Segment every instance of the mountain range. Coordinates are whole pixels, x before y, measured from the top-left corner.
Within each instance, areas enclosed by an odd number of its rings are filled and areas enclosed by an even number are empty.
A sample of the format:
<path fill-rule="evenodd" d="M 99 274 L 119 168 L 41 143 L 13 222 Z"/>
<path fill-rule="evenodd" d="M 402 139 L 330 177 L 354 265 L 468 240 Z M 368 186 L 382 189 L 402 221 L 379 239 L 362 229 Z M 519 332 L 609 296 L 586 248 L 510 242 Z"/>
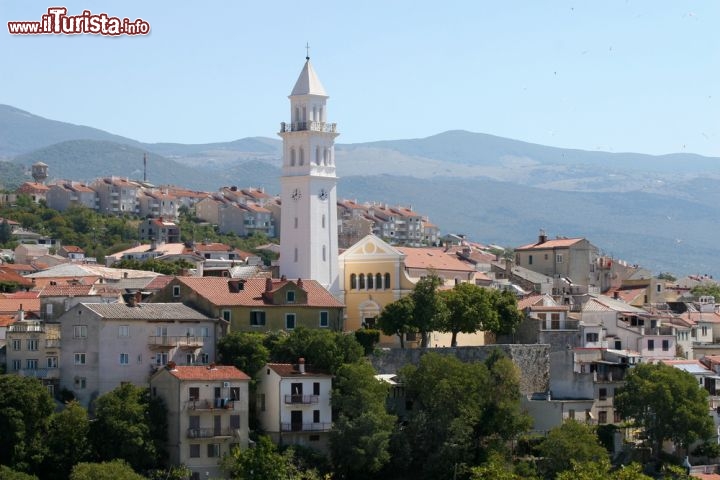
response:
<path fill-rule="evenodd" d="M 338 197 L 412 206 L 418 212 L 427 216 L 445 232 L 464 233 L 476 241 L 513 247 L 533 242 L 542 227 L 550 236 L 585 237 L 609 255 L 645 266 L 654 272 L 669 271 L 678 274 L 720 272 L 714 239 L 719 236 L 720 158 L 680 153 L 659 156 L 556 148 L 478 133 L 455 130 L 425 138 L 336 145 Z M 228 185 L 264 187 L 269 193 L 278 193 L 282 145 L 279 139 L 258 137 L 208 144 L 144 143 L 89 127 L 46 119 L 10 106 L 0 105 L 0 184 L 10 190 L 27 177 L 27 167 L 38 160 L 48 164 L 51 178 L 86 180 L 112 175 L 147 180 L 156 184 L 172 184 L 209 192 Z M 147 154 L 147 171 L 143 167 L 143 154 Z"/>

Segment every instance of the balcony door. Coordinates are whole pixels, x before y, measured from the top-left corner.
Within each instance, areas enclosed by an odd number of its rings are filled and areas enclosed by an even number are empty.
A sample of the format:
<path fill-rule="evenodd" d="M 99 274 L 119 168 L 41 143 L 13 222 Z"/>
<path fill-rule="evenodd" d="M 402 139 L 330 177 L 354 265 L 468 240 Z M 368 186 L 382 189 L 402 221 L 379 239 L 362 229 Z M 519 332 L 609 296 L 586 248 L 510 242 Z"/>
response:
<path fill-rule="evenodd" d="M 303 412 L 300 410 L 291 411 L 291 431 L 301 431 L 303 422 Z"/>
<path fill-rule="evenodd" d="M 303 383 L 291 383 L 291 399 L 292 403 L 303 403 Z"/>

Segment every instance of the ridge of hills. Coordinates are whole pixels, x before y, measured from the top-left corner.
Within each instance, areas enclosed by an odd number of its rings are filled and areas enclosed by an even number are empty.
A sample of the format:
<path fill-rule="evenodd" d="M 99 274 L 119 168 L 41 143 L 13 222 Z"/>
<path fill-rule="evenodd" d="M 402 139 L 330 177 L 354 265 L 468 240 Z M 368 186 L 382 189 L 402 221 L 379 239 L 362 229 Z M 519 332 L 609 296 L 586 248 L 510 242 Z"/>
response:
<path fill-rule="evenodd" d="M 720 273 L 720 263 L 715 258 L 714 240 L 720 232 L 717 222 L 720 200 L 720 158 L 683 153 L 655 156 L 642 154 L 587 151 L 544 146 L 490 135 L 454 130 L 425 138 L 336 145 L 340 198 L 408 205 L 440 226 L 443 232 L 461 232 L 478 241 L 514 246 L 531 242 L 541 227 L 552 235 L 583 236 L 608 253 L 658 272 L 693 273 Z M 51 178 L 86 180 L 110 175 L 143 179 L 143 153 L 148 154 L 147 177 L 152 184 L 173 184 L 197 190 L 214 191 L 225 185 L 264 187 L 270 194 L 279 192 L 282 141 L 263 137 L 244 138 L 233 141 L 194 145 L 171 143 L 143 143 L 89 127 L 49 120 L 9 106 L 0 105 L 0 156 L 3 187 L 12 188 L 17 175 L 36 161 L 48 163 Z"/>

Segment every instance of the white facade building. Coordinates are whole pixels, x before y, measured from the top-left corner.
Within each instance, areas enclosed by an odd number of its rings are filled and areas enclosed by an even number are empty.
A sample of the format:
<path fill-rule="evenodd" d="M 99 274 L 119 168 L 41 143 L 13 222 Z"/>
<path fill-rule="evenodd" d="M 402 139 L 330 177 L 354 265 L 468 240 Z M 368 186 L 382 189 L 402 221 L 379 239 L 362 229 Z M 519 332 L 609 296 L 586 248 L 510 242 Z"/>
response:
<path fill-rule="evenodd" d="M 283 139 L 283 161 L 281 183 L 281 199 L 282 203 L 280 273 L 291 279 L 302 278 L 316 280 L 338 297 L 340 293 L 338 283 L 338 239 L 336 178 L 334 140 L 338 135 L 335 124 L 327 122 L 326 102 L 328 97 L 307 56 L 304 67 L 289 97 L 291 105 L 291 119 L 289 123 L 282 122 L 279 134 Z"/>

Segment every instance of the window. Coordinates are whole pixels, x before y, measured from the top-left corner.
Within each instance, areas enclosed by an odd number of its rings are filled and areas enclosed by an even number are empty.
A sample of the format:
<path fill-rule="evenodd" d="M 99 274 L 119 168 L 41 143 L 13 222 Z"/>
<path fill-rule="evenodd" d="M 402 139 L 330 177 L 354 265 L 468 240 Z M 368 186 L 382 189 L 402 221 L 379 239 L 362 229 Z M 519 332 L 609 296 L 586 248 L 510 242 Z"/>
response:
<path fill-rule="evenodd" d="M 172 296 L 175 297 L 180 297 L 181 293 L 181 290 L 179 285 L 175 285 L 172 289 Z"/>
<path fill-rule="evenodd" d="M 166 352 L 160 352 L 162 353 L 157 353 L 155 357 L 155 361 L 156 365 L 163 366 L 167 364 L 168 360 L 168 353 Z"/>
<path fill-rule="evenodd" d="M 129 335 L 129 326 L 125 325 L 122 325 L 118 327 L 118 336 L 121 337 L 128 337 Z"/>
<path fill-rule="evenodd" d="M 208 364 L 209 362 L 209 355 L 210 354 L 201 352 L 199 356 L 200 362 L 200 363 L 204 364 Z"/>
<path fill-rule="evenodd" d="M 556 257 L 556 263 L 563 263 L 563 255 L 561 254 L 557 254 Z"/>
<path fill-rule="evenodd" d="M 289 303 L 294 303 L 295 301 L 295 291 L 291 290 L 286 292 L 286 302 Z"/>
<path fill-rule="evenodd" d="M 534 256 L 530 255 L 528 257 L 528 264 L 531 265 L 533 264 L 533 257 Z"/>
<path fill-rule="evenodd" d="M 12 360 L 12 370 L 15 371 L 20 370 L 21 368 L 21 360 L 17 359 L 13 359 L 15 360 Z"/>
<path fill-rule="evenodd" d="M 326 261 L 326 247 L 324 244 L 322 247 L 322 260 L 323 262 Z"/>
<path fill-rule="evenodd" d="M 391 277 L 389 273 L 386 273 L 384 277 L 384 288 L 386 289 L 391 288 L 391 281 L 390 283 Z"/>
<path fill-rule="evenodd" d="M 230 428 L 233 429 L 239 429 L 240 427 L 240 415 L 231 415 L 230 418 Z"/>
<path fill-rule="evenodd" d="M 265 394 L 258 394 L 257 397 L 257 402 L 259 410 L 259 411 L 264 412 L 266 409 Z"/>
<path fill-rule="evenodd" d="M 669 340 L 662 340 L 662 350 L 664 351 L 668 351 L 669 349 Z"/>
<path fill-rule="evenodd" d="M 648 351 L 654 351 L 654 341 L 653 339 L 649 339 L 647 343 L 647 347 Z"/>
<path fill-rule="evenodd" d="M 231 320 L 231 310 L 222 310 L 222 317 L 224 321 L 230 322 Z"/>
<path fill-rule="evenodd" d="M 77 388 L 82 389 L 86 389 L 87 385 L 87 382 L 86 377 L 76 377 L 75 380 L 75 384 Z"/>
<path fill-rule="evenodd" d="M 352 290 L 357 289 L 357 277 L 354 273 L 350 275 L 350 287 Z"/>
<path fill-rule="evenodd" d="M 198 444 L 190 444 L 189 447 L 189 457 L 192 458 L 199 458 L 200 456 L 200 445 Z"/>
<path fill-rule="evenodd" d="M 74 325 L 73 328 L 73 337 L 76 338 L 87 338 L 87 326 L 85 325 Z"/>
<path fill-rule="evenodd" d="M 199 387 L 189 387 L 189 398 L 191 401 L 194 400 L 198 400 L 199 398 Z"/>
<path fill-rule="evenodd" d="M 166 326 L 160 326 L 156 327 L 156 336 L 160 336 L 165 337 L 168 335 L 168 330 Z"/>
<path fill-rule="evenodd" d="M 329 312 L 325 311 L 321 311 L 320 313 L 320 317 L 319 326 L 322 327 L 328 327 L 329 325 Z"/>
<path fill-rule="evenodd" d="M 77 365 L 82 365 L 86 364 L 86 354 L 84 353 L 74 353 L 74 364 Z"/>
<path fill-rule="evenodd" d="M 129 354 L 127 353 L 120 353 L 119 358 L 119 363 L 122 365 L 128 365 L 129 363 Z"/>
<path fill-rule="evenodd" d="M 614 423 L 620 423 L 622 422 L 622 418 L 620 414 L 616 411 L 614 413 Z"/>
<path fill-rule="evenodd" d="M 367 288 L 365 286 L 365 276 L 364 274 L 360 274 L 359 277 L 359 289 L 363 290 L 363 289 Z"/>
<path fill-rule="evenodd" d="M 46 357 L 46 367 L 49 368 L 58 368 L 58 357 L 54 356 L 48 356 L 50 357 Z"/>
<path fill-rule="evenodd" d="M 191 353 L 187 353 L 186 356 L 186 364 L 189 365 L 193 365 L 196 361 L 196 359 L 195 354 Z"/>
<path fill-rule="evenodd" d="M 322 216 L 321 225 L 322 223 L 322 227 L 324 230 L 326 222 L 326 217 L 324 213 Z"/>
<path fill-rule="evenodd" d="M 295 328 L 296 317 L 294 313 L 290 313 L 285 315 L 285 320 L 286 328 L 287 330 L 291 330 Z"/>
<path fill-rule="evenodd" d="M 320 395 L 320 382 L 313 382 L 313 395 L 318 396 Z"/>
<path fill-rule="evenodd" d="M 367 288 L 369 289 L 373 289 L 373 280 L 374 278 L 372 274 L 368 274 L 367 277 Z"/>
<path fill-rule="evenodd" d="M 600 388 L 599 390 L 599 394 L 598 396 L 599 400 L 606 400 L 607 398 L 607 389 L 605 388 Z"/>
<path fill-rule="evenodd" d="M 39 341 L 36 339 L 31 339 L 27 340 L 27 350 L 32 351 L 37 351 L 39 347 Z"/>
<path fill-rule="evenodd" d="M 298 217 L 294 217 L 294 228 L 297 229 L 298 227 Z"/>
<path fill-rule="evenodd" d="M 205 326 L 206 327 L 198 327 L 198 336 L 201 337 L 209 337 L 209 327 Z"/>
<path fill-rule="evenodd" d="M 208 458 L 215 458 L 220 457 L 220 444 L 208 444 L 207 447 L 207 454 Z"/>
<path fill-rule="evenodd" d="M 263 311 L 251 311 L 250 314 L 250 325 L 253 326 L 264 326 L 266 323 L 265 312 Z"/>
<path fill-rule="evenodd" d="M 598 414 L 598 423 L 602 424 L 606 424 L 607 422 L 607 411 L 599 411 Z"/>
<path fill-rule="evenodd" d="M 375 285 L 376 289 L 383 289 L 382 276 L 380 273 L 377 273 L 375 277 Z"/>
<path fill-rule="evenodd" d="M 313 410 L 313 423 L 320 423 L 320 410 Z"/>
<path fill-rule="evenodd" d="M 597 333 L 586 333 L 586 342 L 590 343 L 593 342 L 598 342 L 599 340 L 599 334 Z"/>
<path fill-rule="evenodd" d="M 12 342 L 12 349 L 15 351 L 20 351 L 21 349 L 21 340 L 19 339 L 13 339 Z"/>
<path fill-rule="evenodd" d="M 707 336 L 708 332 L 708 327 L 704 325 L 701 328 L 702 336 Z"/>
<path fill-rule="evenodd" d="M 38 360 L 36 359 L 27 359 L 26 362 L 26 368 L 29 370 L 37 370 L 38 368 Z"/>

